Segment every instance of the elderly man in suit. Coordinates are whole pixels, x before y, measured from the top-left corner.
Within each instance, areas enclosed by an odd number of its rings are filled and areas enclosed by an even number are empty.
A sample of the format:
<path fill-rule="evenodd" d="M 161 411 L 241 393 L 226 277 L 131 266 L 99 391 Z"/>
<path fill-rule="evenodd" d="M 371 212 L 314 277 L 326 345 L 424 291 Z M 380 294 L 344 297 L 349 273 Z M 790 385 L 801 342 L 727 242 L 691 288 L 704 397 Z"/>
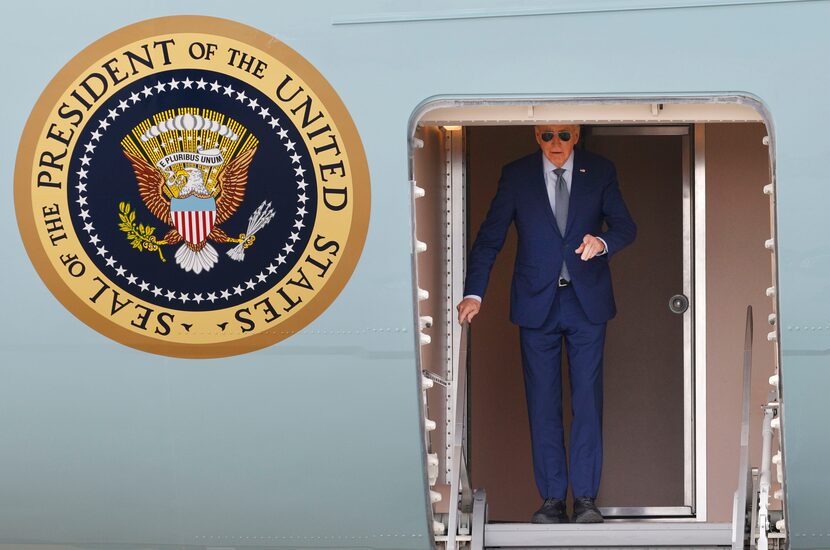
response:
<path fill-rule="evenodd" d="M 458 305 L 459 322 L 471 321 L 479 312 L 492 267 L 511 223 L 516 225 L 518 245 L 511 290 L 511 321 L 519 326 L 525 386 L 530 425 L 535 480 L 544 503 L 531 519 L 535 524 L 568 522 L 565 501 L 569 480 L 574 498 L 573 520 L 581 524 L 604 521 L 595 504 L 602 466 L 602 364 L 606 322 L 616 314 L 609 264 L 610 258 L 634 240 L 637 229 L 623 200 L 613 164 L 606 159 L 574 147 L 580 137 L 580 126 L 552 124 L 535 126 L 535 134 L 540 150 L 505 166 L 494 198 L 469 255 L 464 298 Z M 562 414 L 561 357 L 563 337 L 569 358 L 573 416 L 570 439 L 569 469 L 566 460 Z"/>

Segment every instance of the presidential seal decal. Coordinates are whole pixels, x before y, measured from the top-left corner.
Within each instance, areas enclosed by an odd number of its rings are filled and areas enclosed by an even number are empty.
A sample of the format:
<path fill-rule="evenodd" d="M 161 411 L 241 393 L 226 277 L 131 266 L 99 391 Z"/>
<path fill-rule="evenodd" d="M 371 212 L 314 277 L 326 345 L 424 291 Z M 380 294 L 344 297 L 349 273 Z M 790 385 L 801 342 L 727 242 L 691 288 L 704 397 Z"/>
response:
<path fill-rule="evenodd" d="M 365 156 L 355 126 L 334 90 L 310 64 L 281 42 L 252 28 L 226 20 L 195 16 L 160 18 L 131 25 L 99 40 L 70 61 L 47 87 L 34 109 L 23 134 L 15 170 L 15 205 L 22 238 L 33 264 L 49 289 L 75 315 L 96 330 L 124 344 L 153 353 L 182 357 L 218 357 L 242 353 L 268 346 L 301 330 L 331 304 L 352 274 L 365 241 L 368 224 L 370 192 Z"/>

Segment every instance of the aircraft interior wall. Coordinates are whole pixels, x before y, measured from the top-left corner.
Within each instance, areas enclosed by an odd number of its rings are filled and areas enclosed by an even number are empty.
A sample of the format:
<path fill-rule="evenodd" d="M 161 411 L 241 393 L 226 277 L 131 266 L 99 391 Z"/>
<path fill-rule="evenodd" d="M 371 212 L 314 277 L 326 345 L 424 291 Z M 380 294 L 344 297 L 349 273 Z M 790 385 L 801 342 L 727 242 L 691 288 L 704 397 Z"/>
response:
<path fill-rule="evenodd" d="M 772 285 L 770 255 L 763 245 L 772 234 L 769 200 L 760 189 L 770 181 L 768 152 L 761 139 L 767 134 L 762 124 L 709 124 L 706 137 L 707 181 L 707 360 L 709 369 L 707 377 L 708 416 L 709 490 L 708 504 L 710 519 L 714 521 L 730 521 L 732 492 L 737 482 L 738 460 L 736 442 L 740 441 L 740 390 L 742 382 L 740 368 L 746 304 L 753 307 L 756 331 L 753 350 L 753 376 L 751 393 L 750 464 L 760 464 L 762 415 L 761 406 L 767 403 L 771 387 L 767 379 L 774 373 L 775 359 L 773 344 L 766 339 L 768 316 L 773 313 L 770 300 L 765 295 L 766 288 Z M 773 454 L 778 450 L 774 437 Z M 780 500 L 772 506 L 780 509 Z"/>
<path fill-rule="evenodd" d="M 431 326 L 427 328 L 431 338 L 431 344 L 422 348 L 422 367 L 441 377 L 446 375 L 446 359 L 447 332 L 445 328 L 448 321 L 452 322 L 452 317 L 448 317 L 445 305 L 446 295 L 446 279 L 444 267 L 447 260 L 446 248 L 443 244 L 447 236 L 446 225 L 442 220 L 445 207 L 445 176 L 444 133 L 437 127 L 424 127 L 419 135 L 425 144 L 421 153 L 415 156 L 415 171 L 419 176 L 420 183 L 431 190 L 421 198 L 415 213 L 416 232 L 433 245 L 431 252 L 418 259 L 418 279 L 424 287 L 432 290 L 427 299 L 420 303 L 421 314 L 432 319 Z M 441 421 L 438 429 L 431 431 L 429 444 L 439 456 L 441 464 L 445 462 L 445 437 L 443 408 L 436 405 L 445 403 L 447 396 L 444 386 L 437 384 L 427 391 L 427 403 L 433 406 L 426 412 L 429 418 Z M 447 496 L 448 492 L 446 477 L 439 475 L 439 481 L 435 489 Z M 448 498 L 443 498 L 437 510 L 445 513 Z"/>
<path fill-rule="evenodd" d="M 584 131 L 585 146 L 612 158 L 617 164 L 622 191 L 639 229 L 637 242 L 611 261 L 619 315 L 609 324 L 605 358 L 605 461 L 598 505 L 608 507 L 669 507 L 684 504 L 683 394 L 683 343 L 675 315 L 667 308 L 670 295 L 681 292 L 683 231 L 681 222 L 683 171 L 690 168 L 682 150 L 690 143 L 678 135 L 605 136 Z M 769 201 L 761 189 L 769 180 L 768 149 L 761 143 L 766 131 L 761 123 L 716 123 L 697 126 L 705 132 L 705 269 L 706 295 L 706 522 L 730 522 L 737 479 L 740 434 L 741 370 L 745 306 L 753 305 L 757 335 L 772 308 L 764 290 L 771 285 L 770 258 L 762 243 L 771 235 Z M 489 521 L 526 522 L 540 502 L 533 477 L 517 328 L 508 321 L 509 288 L 515 254 L 515 232 L 512 228 L 494 267 L 482 311 L 471 326 L 469 367 L 468 462 L 474 488 L 486 488 Z M 432 330 L 427 330 L 436 345 L 422 347 L 422 367 L 444 375 L 448 340 L 441 335 L 456 313 L 447 307 L 447 231 L 465 230 L 468 251 L 496 190 L 501 166 L 536 149 L 530 126 L 469 126 L 464 129 L 466 160 L 466 227 L 459 229 L 446 222 L 447 164 L 442 128 L 426 125 L 415 134 L 425 143 L 414 159 L 417 185 L 427 190 L 416 211 L 417 235 L 428 244 L 430 253 L 419 255 L 419 284 L 434 289 L 420 311 L 433 317 Z M 752 391 L 751 464 L 760 463 L 761 408 L 771 388 L 766 379 L 775 372 L 773 344 L 756 336 Z M 435 453 L 444 449 L 442 404 L 445 396 L 431 392 L 427 416 L 439 423 L 428 443 Z M 565 414 L 568 418 L 567 367 L 563 378 Z"/>

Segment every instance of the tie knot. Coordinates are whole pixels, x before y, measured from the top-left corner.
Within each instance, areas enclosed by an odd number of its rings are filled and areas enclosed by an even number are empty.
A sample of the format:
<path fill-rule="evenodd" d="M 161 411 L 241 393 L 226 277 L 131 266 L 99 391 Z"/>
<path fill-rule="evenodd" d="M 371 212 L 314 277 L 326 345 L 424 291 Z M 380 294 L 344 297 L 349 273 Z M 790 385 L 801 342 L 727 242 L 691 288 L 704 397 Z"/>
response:
<path fill-rule="evenodd" d="M 562 175 L 566 170 L 563 168 L 556 168 L 552 171 L 559 177 L 563 176 Z"/>

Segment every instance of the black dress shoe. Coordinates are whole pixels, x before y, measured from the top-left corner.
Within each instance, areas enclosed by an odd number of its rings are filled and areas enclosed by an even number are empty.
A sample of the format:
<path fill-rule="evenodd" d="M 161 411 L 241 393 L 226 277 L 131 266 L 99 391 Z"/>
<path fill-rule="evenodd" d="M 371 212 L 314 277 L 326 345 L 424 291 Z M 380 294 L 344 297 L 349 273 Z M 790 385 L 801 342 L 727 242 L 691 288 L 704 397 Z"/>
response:
<path fill-rule="evenodd" d="M 530 523 L 545 524 L 568 523 L 568 517 L 566 511 L 566 505 L 564 499 L 552 498 L 547 498 L 540 508 L 533 515 Z"/>
<path fill-rule="evenodd" d="M 604 519 L 595 504 L 595 499 L 592 497 L 574 497 L 574 517 L 573 521 L 576 523 L 603 523 Z"/>

